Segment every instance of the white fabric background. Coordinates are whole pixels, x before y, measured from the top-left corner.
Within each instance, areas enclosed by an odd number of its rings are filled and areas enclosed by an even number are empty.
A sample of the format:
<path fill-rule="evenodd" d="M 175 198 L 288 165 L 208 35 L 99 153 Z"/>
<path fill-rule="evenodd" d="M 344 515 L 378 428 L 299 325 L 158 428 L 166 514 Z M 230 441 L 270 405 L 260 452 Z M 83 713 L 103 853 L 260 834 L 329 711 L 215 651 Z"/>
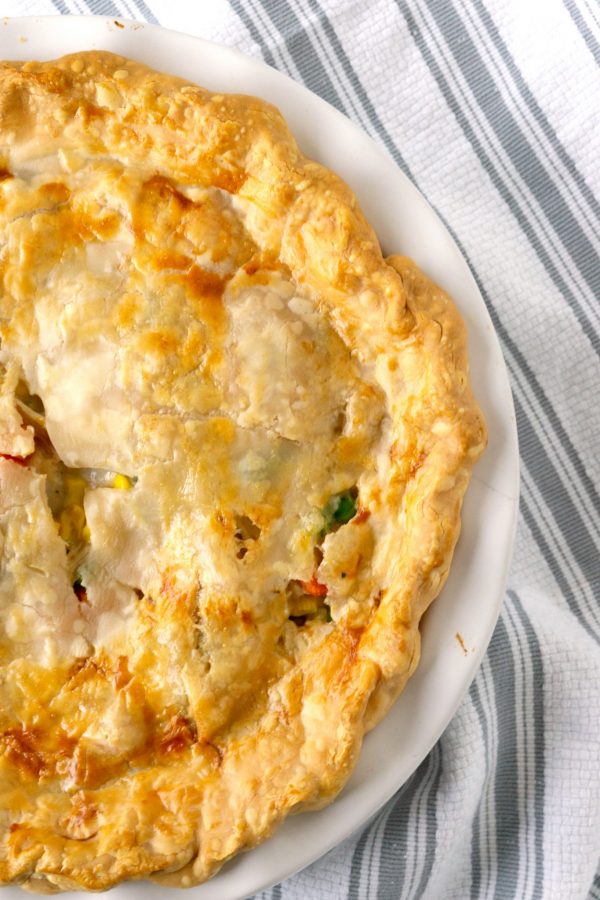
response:
<path fill-rule="evenodd" d="M 517 412 L 522 460 L 521 518 L 506 603 L 484 664 L 466 700 L 435 749 L 367 831 L 302 873 L 260 897 L 289 900 L 485 898 L 563 900 L 600 899 L 600 875 L 596 873 L 600 850 L 600 400 L 600 191 L 600 7 L 592 0 L 329 0 L 214 0 L 192 4 L 181 0 L 10 0 L 0 5 L 2 15 L 92 12 L 155 22 L 236 47 L 287 72 L 341 109 L 386 146 L 449 226 L 471 266 L 498 330 L 511 376 Z"/>

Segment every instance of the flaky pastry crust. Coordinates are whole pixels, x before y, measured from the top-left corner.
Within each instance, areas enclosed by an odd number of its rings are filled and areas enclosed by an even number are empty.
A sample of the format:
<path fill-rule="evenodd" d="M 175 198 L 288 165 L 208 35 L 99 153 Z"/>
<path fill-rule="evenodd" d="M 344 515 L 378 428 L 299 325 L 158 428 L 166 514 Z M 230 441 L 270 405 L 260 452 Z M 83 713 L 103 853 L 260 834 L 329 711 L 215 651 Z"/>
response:
<path fill-rule="evenodd" d="M 376 238 L 345 183 L 302 155 L 276 108 L 252 97 L 218 95 L 110 53 L 89 52 L 46 63 L 4 63 L 0 69 L 1 386 L 0 398 L 0 880 L 39 890 L 104 889 L 124 879 L 149 877 L 183 887 L 209 878 L 233 854 L 266 838 L 288 813 L 328 803 L 352 771 L 364 732 L 383 716 L 418 664 L 420 618 L 445 581 L 459 529 L 461 503 L 473 465 L 485 446 L 485 427 L 469 386 L 464 326 L 450 299 L 406 257 L 383 258 Z"/>

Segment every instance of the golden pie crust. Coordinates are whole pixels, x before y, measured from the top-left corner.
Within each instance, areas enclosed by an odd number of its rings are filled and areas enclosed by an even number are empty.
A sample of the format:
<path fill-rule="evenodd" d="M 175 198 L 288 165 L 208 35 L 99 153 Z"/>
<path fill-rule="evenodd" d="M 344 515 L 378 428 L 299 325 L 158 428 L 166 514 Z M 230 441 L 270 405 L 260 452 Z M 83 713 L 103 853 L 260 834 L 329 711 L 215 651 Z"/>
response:
<path fill-rule="evenodd" d="M 444 584 L 459 531 L 461 503 L 473 465 L 485 446 L 485 426 L 469 387 L 465 329 L 452 301 L 404 256 L 385 258 L 349 187 L 329 171 L 302 155 L 277 109 L 253 97 L 217 95 L 108 52 L 88 52 L 45 63 L 3 63 L 0 68 L 0 380 L 0 881 L 43 891 L 107 888 L 124 879 L 150 877 L 164 884 L 187 886 L 209 878 L 230 856 L 266 838 L 289 813 L 326 804 L 342 788 L 354 765 L 364 733 L 384 715 L 418 664 L 420 617 Z"/>

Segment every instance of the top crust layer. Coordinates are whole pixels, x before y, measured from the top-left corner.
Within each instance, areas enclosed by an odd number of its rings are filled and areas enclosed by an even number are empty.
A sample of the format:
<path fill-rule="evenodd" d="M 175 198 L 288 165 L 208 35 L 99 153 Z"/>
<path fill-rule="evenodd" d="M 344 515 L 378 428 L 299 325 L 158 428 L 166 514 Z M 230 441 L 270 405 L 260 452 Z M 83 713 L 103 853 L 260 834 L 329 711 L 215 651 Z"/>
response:
<path fill-rule="evenodd" d="M 469 387 L 465 329 L 450 299 L 404 256 L 385 259 L 349 188 L 331 172 L 303 157 L 277 110 L 254 97 L 215 94 L 112 54 L 92 51 L 45 63 L 5 63 L 0 66 L 0 670 L 0 881 L 46 891 L 107 888 L 124 879 L 147 877 L 184 887 L 208 878 L 234 853 L 262 841 L 290 811 L 324 805 L 340 790 L 352 770 L 364 733 L 383 716 L 419 662 L 419 618 L 444 584 L 460 527 L 460 507 L 473 464 L 485 447 L 485 426 Z"/>

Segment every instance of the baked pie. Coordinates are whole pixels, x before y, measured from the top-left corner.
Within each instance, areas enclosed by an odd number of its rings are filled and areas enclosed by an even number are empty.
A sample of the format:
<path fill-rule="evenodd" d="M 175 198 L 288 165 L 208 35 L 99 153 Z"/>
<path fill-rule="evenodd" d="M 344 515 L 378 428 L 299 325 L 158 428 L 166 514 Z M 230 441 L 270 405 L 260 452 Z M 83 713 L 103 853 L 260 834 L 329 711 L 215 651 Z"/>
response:
<path fill-rule="evenodd" d="M 364 734 L 385 714 L 418 664 L 420 618 L 445 581 L 459 529 L 461 501 L 474 463 L 485 445 L 485 427 L 469 386 L 464 326 L 450 299 L 405 256 L 385 258 L 349 187 L 330 171 L 303 157 L 277 109 L 253 97 L 218 95 L 110 53 L 85 51 L 47 63 L 5 63 L 0 66 L 0 455 L 0 881 L 39 890 L 104 889 L 124 879 L 150 877 L 164 884 L 191 886 L 209 877 L 232 855 L 261 841 L 291 812 L 327 804 L 352 771 Z"/>

